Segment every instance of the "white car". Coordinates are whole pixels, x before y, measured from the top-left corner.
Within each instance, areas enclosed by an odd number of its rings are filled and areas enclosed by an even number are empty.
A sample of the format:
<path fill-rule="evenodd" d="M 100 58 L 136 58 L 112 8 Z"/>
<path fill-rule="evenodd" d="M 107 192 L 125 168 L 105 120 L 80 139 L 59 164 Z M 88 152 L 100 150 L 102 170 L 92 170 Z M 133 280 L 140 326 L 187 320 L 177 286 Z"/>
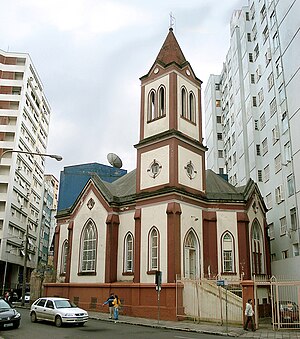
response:
<path fill-rule="evenodd" d="M 36 300 L 32 305 L 30 311 L 31 322 L 35 322 L 39 320 L 42 320 L 54 322 L 57 327 L 60 327 L 64 324 L 77 324 L 82 327 L 88 319 L 88 312 L 80 308 L 79 308 L 68 299 L 64 298 L 54 297 L 43 297 Z"/>

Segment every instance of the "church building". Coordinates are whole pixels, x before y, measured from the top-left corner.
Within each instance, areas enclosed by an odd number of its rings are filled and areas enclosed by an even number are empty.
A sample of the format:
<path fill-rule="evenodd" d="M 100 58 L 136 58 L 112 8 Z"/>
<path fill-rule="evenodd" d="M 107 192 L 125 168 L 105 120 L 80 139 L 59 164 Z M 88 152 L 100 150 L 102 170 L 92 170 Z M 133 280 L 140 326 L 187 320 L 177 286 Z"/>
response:
<path fill-rule="evenodd" d="M 153 65 L 147 74 L 141 77 L 140 133 L 139 142 L 135 146 L 137 153 L 137 168 L 111 183 L 104 181 L 96 174 L 91 177 L 72 205 L 58 211 L 54 248 L 54 261 L 57 273 L 57 282 L 45 284 L 46 295 L 56 295 L 68 297 L 87 310 L 101 310 L 100 306 L 112 291 L 123 300 L 125 314 L 132 316 L 157 318 L 157 292 L 155 282 L 156 272 L 161 271 L 160 312 L 161 319 L 175 319 L 178 312 L 184 314 L 184 286 L 176 284 L 177 279 L 217 279 L 217 276 L 250 279 L 255 275 L 270 275 L 269 254 L 266 227 L 266 208 L 256 184 L 251 179 L 244 187 L 234 187 L 220 176 L 205 167 L 205 153 L 207 149 L 202 142 L 201 83 L 183 53 L 171 28 Z"/>

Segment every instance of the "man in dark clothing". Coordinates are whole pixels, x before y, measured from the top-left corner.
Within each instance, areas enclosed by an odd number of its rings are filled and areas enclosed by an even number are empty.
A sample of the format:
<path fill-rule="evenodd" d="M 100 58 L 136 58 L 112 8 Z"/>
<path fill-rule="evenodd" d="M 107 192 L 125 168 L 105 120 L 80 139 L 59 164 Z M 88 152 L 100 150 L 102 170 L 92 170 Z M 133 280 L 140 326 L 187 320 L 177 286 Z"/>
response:
<path fill-rule="evenodd" d="M 111 293 L 107 300 L 103 303 L 103 306 L 107 304 L 108 304 L 109 308 L 109 319 L 112 319 L 114 311 L 114 307 L 113 302 L 115 298 L 114 293 Z"/>

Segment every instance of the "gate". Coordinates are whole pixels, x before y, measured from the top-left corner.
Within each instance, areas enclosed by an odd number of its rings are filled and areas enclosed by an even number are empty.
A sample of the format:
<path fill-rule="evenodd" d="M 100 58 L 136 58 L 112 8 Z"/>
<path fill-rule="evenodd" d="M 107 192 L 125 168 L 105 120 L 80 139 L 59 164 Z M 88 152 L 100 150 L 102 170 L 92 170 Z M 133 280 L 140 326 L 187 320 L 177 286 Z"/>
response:
<path fill-rule="evenodd" d="M 263 295 L 262 291 L 264 291 L 265 296 L 269 299 L 271 310 L 271 318 L 273 329 L 299 329 L 300 325 L 300 312 L 299 308 L 300 302 L 300 281 L 286 280 L 282 278 L 279 279 L 273 276 L 269 279 L 254 277 L 254 286 L 256 314 L 256 323 L 259 324 L 258 316 L 261 312 L 257 308 L 261 305 L 260 300 L 260 296 Z"/>

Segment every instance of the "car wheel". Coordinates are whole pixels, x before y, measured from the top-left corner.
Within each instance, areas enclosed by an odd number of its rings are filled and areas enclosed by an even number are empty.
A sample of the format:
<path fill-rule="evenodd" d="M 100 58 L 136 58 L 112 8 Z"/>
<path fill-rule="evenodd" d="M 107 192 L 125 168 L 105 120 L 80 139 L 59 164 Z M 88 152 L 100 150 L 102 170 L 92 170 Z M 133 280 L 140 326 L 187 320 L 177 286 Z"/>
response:
<path fill-rule="evenodd" d="M 55 324 L 57 327 L 61 327 L 62 325 L 62 320 L 60 316 L 56 316 L 55 320 Z"/>
<path fill-rule="evenodd" d="M 36 314 L 37 313 L 33 312 L 31 314 L 31 322 L 35 323 L 36 321 L 37 323 L 37 319 Z"/>

